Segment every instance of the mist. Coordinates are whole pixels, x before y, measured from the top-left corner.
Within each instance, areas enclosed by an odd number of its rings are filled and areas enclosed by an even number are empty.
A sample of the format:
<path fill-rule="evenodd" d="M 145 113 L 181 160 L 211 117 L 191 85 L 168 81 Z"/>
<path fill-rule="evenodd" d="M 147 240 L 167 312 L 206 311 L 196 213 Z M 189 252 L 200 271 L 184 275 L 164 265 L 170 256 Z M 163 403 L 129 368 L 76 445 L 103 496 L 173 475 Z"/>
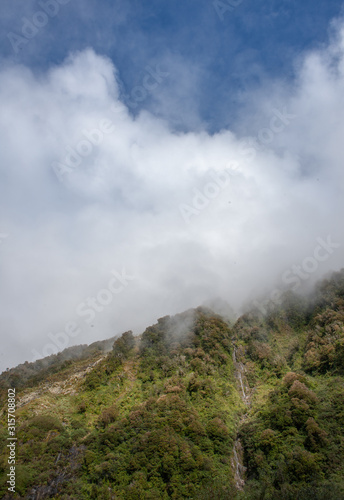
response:
<path fill-rule="evenodd" d="M 0 356 L 0 371 L 19 363 L 50 355 L 72 345 L 89 343 L 132 330 L 137 335 L 159 318 L 193 308 L 218 298 L 237 314 L 248 303 L 263 293 L 273 293 L 274 298 L 287 287 L 300 292 L 330 271 L 343 267 L 344 229 L 342 219 L 344 204 L 343 136 L 344 132 L 344 25 L 339 20 L 327 47 L 303 54 L 296 62 L 297 77 L 293 83 L 268 80 L 248 97 L 235 129 L 210 133 L 192 108 L 192 121 L 196 129 L 182 132 L 173 127 L 174 120 L 161 119 L 158 112 L 135 111 L 135 105 L 154 91 L 165 110 L 175 110 L 164 91 L 164 83 L 174 76 L 174 65 L 168 60 L 162 66 L 149 66 L 140 86 L 131 92 L 130 101 L 123 99 L 119 74 L 111 60 L 89 49 L 71 54 L 61 65 L 53 66 L 47 71 L 35 72 L 22 65 L 6 64 L 0 72 L 0 145 L 1 149 L 0 290 L 3 341 Z"/>

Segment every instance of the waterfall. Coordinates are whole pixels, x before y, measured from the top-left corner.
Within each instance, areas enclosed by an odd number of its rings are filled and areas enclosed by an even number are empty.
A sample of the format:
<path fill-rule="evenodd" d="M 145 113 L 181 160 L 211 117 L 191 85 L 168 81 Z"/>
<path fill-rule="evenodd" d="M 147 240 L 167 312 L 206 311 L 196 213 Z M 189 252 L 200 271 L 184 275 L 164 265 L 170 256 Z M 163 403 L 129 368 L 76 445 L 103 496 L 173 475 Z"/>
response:
<path fill-rule="evenodd" d="M 246 406 L 249 406 L 249 388 L 246 380 L 245 373 L 246 369 L 243 363 L 242 362 L 238 362 L 236 356 L 236 347 L 234 347 L 233 350 L 233 359 L 235 370 L 235 377 L 238 379 L 241 391 L 241 397 Z"/>
<path fill-rule="evenodd" d="M 234 478 L 236 487 L 238 490 L 242 490 L 245 483 L 244 476 L 246 469 L 243 465 L 243 450 L 241 442 L 239 438 L 237 438 L 234 444 L 233 450 L 232 465 L 234 473 Z"/>
<path fill-rule="evenodd" d="M 237 489 L 242 490 L 245 483 L 245 473 L 246 469 L 243 464 L 243 448 L 238 433 L 233 448 L 232 467 L 233 469 L 235 482 Z M 243 363 L 237 361 L 236 352 L 236 348 L 234 345 L 233 352 L 233 360 L 235 371 L 235 376 L 239 382 L 240 391 L 241 393 L 241 398 L 245 405 L 249 407 L 249 388 L 246 380 L 245 373 L 246 369 Z M 247 417 L 247 412 L 240 419 L 238 427 L 245 421 Z"/>

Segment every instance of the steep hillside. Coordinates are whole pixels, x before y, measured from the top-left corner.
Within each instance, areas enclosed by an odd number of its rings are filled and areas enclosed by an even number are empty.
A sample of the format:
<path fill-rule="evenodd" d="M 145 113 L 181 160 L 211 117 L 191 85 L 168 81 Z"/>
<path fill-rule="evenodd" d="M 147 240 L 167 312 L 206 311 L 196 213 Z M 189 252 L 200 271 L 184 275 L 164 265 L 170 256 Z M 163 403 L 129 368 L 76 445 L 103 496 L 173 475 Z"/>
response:
<path fill-rule="evenodd" d="M 240 317 L 234 329 L 236 338 L 245 363 L 247 379 L 252 389 L 250 416 L 239 430 L 244 449 L 247 482 L 245 490 L 249 498 L 316 499 L 344 499 L 344 493 L 344 308 L 344 270 L 318 285 L 308 302 L 290 293 L 285 294 L 281 307 L 271 309 L 265 318 L 253 312 Z"/>
<path fill-rule="evenodd" d="M 114 342 L 112 350 L 108 354 L 98 347 L 83 348 L 74 359 L 46 364 L 22 372 L 24 365 L 1 375 L 2 387 L 17 387 L 17 430 L 16 495 L 7 494 L 6 476 L 8 469 L 6 389 L 1 391 L 1 470 L 0 494 L 1 498 L 54 499 L 231 499 L 344 500 L 344 269 L 319 285 L 307 301 L 289 292 L 284 295 L 281 306 L 270 308 L 265 316 L 254 310 L 246 312 L 233 326 L 207 308 L 200 308 L 172 317 L 164 317 L 136 338 L 128 331 Z"/>

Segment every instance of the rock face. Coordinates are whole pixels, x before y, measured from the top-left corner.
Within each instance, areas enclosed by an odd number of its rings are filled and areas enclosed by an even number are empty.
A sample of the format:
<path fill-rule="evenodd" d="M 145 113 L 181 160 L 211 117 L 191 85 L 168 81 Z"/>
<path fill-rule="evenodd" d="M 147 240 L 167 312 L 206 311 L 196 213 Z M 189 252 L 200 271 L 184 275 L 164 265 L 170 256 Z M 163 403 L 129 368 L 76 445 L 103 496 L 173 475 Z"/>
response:
<path fill-rule="evenodd" d="M 36 399 L 42 397 L 46 394 L 61 395 L 73 395 L 77 394 L 80 384 L 88 373 L 90 373 L 95 366 L 102 361 L 106 357 L 102 355 L 95 361 L 89 363 L 87 367 L 80 370 L 75 371 L 71 374 L 70 374 L 66 380 L 48 383 L 49 382 L 43 382 L 37 390 L 25 390 L 18 398 L 16 406 L 19 408 L 23 407 Z"/>
<path fill-rule="evenodd" d="M 63 491 L 63 484 L 68 481 L 72 480 L 75 473 L 81 466 L 83 457 L 87 447 L 82 445 L 78 447 L 74 446 L 70 450 L 66 458 L 67 464 L 64 468 L 56 472 L 56 477 L 50 481 L 49 481 L 47 485 L 32 487 L 29 493 L 25 496 L 25 500 L 41 500 L 53 497 L 59 494 Z"/>
<path fill-rule="evenodd" d="M 78 447 L 72 446 L 65 458 L 66 465 L 60 469 L 56 469 L 54 478 L 48 481 L 46 485 L 39 485 L 31 487 L 30 491 L 23 497 L 19 497 L 20 498 L 26 500 L 41 500 L 54 497 L 61 494 L 63 491 L 64 483 L 72 480 L 76 472 L 81 467 L 86 448 L 86 446 L 82 445 Z M 14 496 L 11 494 L 7 494 L 1 498 L 4 500 L 13 500 L 18 498 L 18 495 Z"/>

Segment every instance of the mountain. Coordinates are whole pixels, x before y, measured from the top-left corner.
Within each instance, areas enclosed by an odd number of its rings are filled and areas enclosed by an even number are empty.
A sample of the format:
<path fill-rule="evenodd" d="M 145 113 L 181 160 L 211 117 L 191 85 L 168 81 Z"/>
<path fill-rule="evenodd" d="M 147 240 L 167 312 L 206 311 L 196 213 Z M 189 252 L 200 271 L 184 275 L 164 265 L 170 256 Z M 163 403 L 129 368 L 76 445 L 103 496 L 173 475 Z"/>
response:
<path fill-rule="evenodd" d="M 344 269 L 319 283 L 308 298 L 285 292 L 279 305 L 266 306 L 266 315 L 254 307 L 232 323 L 207 307 L 200 307 L 172 317 L 166 315 L 136 338 L 130 331 L 117 338 L 87 346 L 79 346 L 34 363 L 26 363 L 1 374 L 0 497 L 6 499 L 23 498 L 33 500 L 49 498 L 60 499 L 228 499 L 339 500 L 344 498 Z M 7 418 L 7 389 L 15 387 L 16 395 L 15 494 L 8 491 L 9 456 Z"/>

